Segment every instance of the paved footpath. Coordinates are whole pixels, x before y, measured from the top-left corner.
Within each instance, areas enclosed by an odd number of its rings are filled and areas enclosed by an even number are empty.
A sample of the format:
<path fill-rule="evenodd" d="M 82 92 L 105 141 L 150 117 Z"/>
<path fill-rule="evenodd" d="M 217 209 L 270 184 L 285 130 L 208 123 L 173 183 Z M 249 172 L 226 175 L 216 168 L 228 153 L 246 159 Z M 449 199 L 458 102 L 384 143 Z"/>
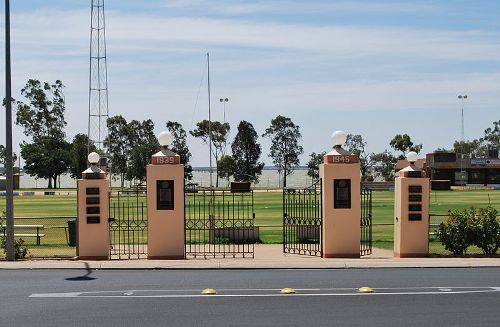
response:
<path fill-rule="evenodd" d="M 374 248 L 373 254 L 359 259 L 347 259 L 323 258 L 283 253 L 282 245 L 260 245 L 255 245 L 255 258 L 242 258 L 171 260 L 147 260 L 143 259 L 135 260 L 88 261 L 68 260 L 22 260 L 14 262 L 0 262 L 0 269 L 137 269 L 330 269 L 353 268 L 410 268 L 483 267 L 500 267 L 500 257 L 489 258 L 479 257 L 456 258 L 446 257 L 412 258 L 393 258 L 392 251 Z"/>

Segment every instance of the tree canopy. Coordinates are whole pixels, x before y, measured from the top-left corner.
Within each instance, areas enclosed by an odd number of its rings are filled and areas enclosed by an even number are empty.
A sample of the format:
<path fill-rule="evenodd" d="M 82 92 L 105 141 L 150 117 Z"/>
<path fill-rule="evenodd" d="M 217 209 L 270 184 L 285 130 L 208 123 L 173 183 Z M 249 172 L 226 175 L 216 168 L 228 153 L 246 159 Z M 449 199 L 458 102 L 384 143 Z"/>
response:
<path fill-rule="evenodd" d="M 370 161 L 369 163 L 370 154 L 366 152 L 365 148 L 367 144 L 363 139 L 361 135 L 357 134 L 348 134 L 347 137 L 345 146 L 347 150 L 351 153 L 355 154 L 359 160 L 362 180 L 372 179 L 369 175 Z"/>
<path fill-rule="evenodd" d="M 300 162 L 299 157 L 303 152 L 303 147 L 299 143 L 301 135 L 299 126 L 294 124 L 290 118 L 279 115 L 277 117 L 271 120 L 271 124 L 262 136 L 267 137 L 271 140 L 271 144 L 269 157 L 271 158 L 275 166 L 278 168 L 279 172 L 283 172 L 283 187 L 286 187 L 286 177 L 293 172 Z"/>
<path fill-rule="evenodd" d="M 180 123 L 176 122 L 168 121 L 166 124 L 167 129 L 173 134 L 174 140 L 171 146 L 172 151 L 180 156 L 181 163 L 184 164 L 184 178 L 187 180 L 191 180 L 193 176 L 192 173 L 192 167 L 189 163 L 192 155 L 187 145 L 187 136 L 186 132 Z"/>
<path fill-rule="evenodd" d="M 314 181 L 319 179 L 319 167 L 324 161 L 324 157 L 326 154 L 326 152 L 322 152 L 317 154 L 314 152 L 310 154 L 310 159 L 307 164 L 308 172 L 307 170 L 307 175 L 311 177 L 313 181 L 314 183 Z"/>
<path fill-rule="evenodd" d="M 220 157 L 223 153 L 227 143 L 227 139 L 230 129 L 229 123 L 223 123 L 216 121 L 211 122 L 207 120 L 204 120 L 197 123 L 197 128 L 189 132 L 191 135 L 202 140 L 205 144 L 209 145 L 210 141 L 210 136 L 212 141 L 211 154 L 217 163 Z M 217 174 L 216 187 L 218 187 L 218 176 Z"/>
<path fill-rule="evenodd" d="M 258 183 L 264 164 L 264 163 L 258 161 L 262 151 L 261 146 L 258 142 L 258 135 L 252 124 L 246 121 L 241 121 L 238 126 L 238 131 L 231 146 L 233 157 L 235 161 L 235 166 L 234 179 L 237 181 L 248 181 Z"/>
<path fill-rule="evenodd" d="M 402 159 L 403 159 L 408 152 L 410 151 L 414 151 L 419 154 L 422 148 L 422 144 L 417 144 L 415 145 L 411 140 L 410 136 L 406 134 L 400 135 L 402 134 L 397 134 L 389 143 L 392 148 L 397 151 L 401 151 L 402 154 L 398 157 Z"/>
<path fill-rule="evenodd" d="M 24 133 L 32 138 L 33 143 L 22 142 L 21 147 L 21 155 L 25 161 L 25 169 L 28 174 L 35 177 L 49 179 L 49 183 L 48 187 L 52 189 L 52 181 L 57 188 L 57 179 L 62 173 L 66 172 L 71 162 L 69 149 L 70 145 L 66 142 L 64 129 L 67 123 L 64 118 L 65 110 L 65 100 L 63 92 L 64 85 L 58 80 L 51 84 L 32 79 L 30 79 L 21 91 L 21 95 L 25 98 L 26 102 L 21 101 L 17 101 L 16 124 L 24 128 Z"/>

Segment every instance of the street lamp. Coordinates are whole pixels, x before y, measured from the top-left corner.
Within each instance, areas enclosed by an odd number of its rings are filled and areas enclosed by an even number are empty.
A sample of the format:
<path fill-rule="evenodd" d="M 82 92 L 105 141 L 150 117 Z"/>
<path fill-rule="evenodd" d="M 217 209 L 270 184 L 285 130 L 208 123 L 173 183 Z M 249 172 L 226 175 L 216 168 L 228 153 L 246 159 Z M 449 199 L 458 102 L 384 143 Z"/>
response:
<path fill-rule="evenodd" d="M 464 156 L 464 141 L 465 143 L 464 134 L 464 101 L 469 97 L 466 95 L 458 95 L 458 98 L 461 102 L 461 151 L 460 170 L 461 168 L 460 175 L 462 185 L 465 183 L 464 178 L 464 166 L 463 162 Z"/>
<path fill-rule="evenodd" d="M 225 106 L 228 101 L 228 98 L 220 98 L 220 102 L 223 103 L 223 123 L 225 123 Z"/>

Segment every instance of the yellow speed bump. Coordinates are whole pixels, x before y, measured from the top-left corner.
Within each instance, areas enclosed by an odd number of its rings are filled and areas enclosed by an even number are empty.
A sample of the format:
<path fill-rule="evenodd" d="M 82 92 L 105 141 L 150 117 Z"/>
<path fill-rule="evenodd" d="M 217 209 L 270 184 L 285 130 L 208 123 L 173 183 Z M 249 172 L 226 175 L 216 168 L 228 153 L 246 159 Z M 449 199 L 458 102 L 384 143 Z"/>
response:
<path fill-rule="evenodd" d="M 203 290 L 201 294 L 204 295 L 216 295 L 217 293 L 217 291 L 215 289 L 211 288 L 207 288 Z"/>
<path fill-rule="evenodd" d="M 358 293 L 374 293 L 374 290 L 372 288 L 368 287 L 364 286 L 366 287 L 362 287 L 358 288 Z"/>
<path fill-rule="evenodd" d="M 285 288 L 281 289 L 280 293 L 283 294 L 294 294 L 296 293 L 295 289 L 291 288 Z"/>

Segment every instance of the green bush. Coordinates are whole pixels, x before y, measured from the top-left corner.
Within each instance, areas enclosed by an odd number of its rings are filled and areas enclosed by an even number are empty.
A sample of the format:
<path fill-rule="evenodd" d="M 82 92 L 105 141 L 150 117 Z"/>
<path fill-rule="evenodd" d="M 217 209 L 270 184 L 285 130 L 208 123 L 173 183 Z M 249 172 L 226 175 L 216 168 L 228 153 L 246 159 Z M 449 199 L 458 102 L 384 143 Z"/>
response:
<path fill-rule="evenodd" d="M 484 254 L 491 255 L 496 254 L 500 246 L 500 220 L 497 216 L 497 210 L 492 207 L 488 207 L 474 212 L 474 216 L 470 217 L 470 221 L 471 225 L 470 229 L 471 237 L 471 243 L 482 249 Z"/>
<path fill-rule="evenodd" d="M 16 259 L 23 259 L 27 256 L 29 252 L 28 248 L 24 245 L 25 241 L 23 239 L 19 238 L 20 239 L 14 240 L 15 256 Z M 0 216 L 0 248 L 3 249 L 5 255 L 6 251 L 6 241 L 4 220 L 3 216 Z"/>
<path fill-rule="evenodd" d="M 466 253 L 471 241 L 469 228 L 470 228 L 469 218 L 470 214 L 475 209 L 465 209 L 463 210 L 450 210 L 447 219 L 440 224 L 438 233 L 437 234 L 438 238 L 448 251 L 455 255 L 462 255 Z"/>

